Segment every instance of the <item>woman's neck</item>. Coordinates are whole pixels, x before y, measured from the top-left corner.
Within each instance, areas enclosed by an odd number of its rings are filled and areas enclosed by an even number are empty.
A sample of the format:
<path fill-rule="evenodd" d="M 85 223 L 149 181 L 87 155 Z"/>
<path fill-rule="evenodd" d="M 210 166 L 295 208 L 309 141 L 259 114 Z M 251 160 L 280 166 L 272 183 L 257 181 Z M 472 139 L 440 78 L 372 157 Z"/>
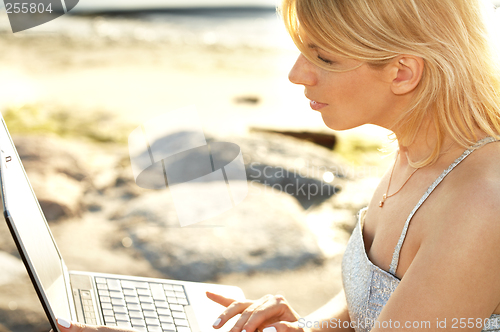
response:
<path fill-rule="evenodd" d="M 452 139 L 451 135 L 446 135 L 440 140 L 433 124 L 429 121 L 425 121 L 415 136 L 414 140 L 408 145 L 403 145 L 398 139 L 399 149 L 401 156 L 406 156 L 408 166 L 413 163 L 427 159 L 433 152 L 437 144 L 441 145 L 440 155 L 438 161 L 443 156 L 448 155 L 451 157 L 463 150 L 462 146 Z M 398 132 L 395 132 L 396 138 L 398 138 Z M 404 160 L 401 164 L 405 164 Z"/>

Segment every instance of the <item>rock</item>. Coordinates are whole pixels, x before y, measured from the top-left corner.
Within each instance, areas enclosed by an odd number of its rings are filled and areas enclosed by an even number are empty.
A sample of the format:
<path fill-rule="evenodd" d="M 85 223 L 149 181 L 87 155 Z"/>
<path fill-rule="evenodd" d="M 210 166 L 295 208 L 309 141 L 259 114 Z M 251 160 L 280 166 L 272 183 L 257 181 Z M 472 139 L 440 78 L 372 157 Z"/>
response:
<path fill-rule="evenodd" d="M 295 198 L 305 210 L 320 205 L 334 195 L 340 192 L 339 181 L 344 178 L 345 163 L 339 155 L 332 151 L 316 144 L 300 139 L 274 133 L 260 132 L 251 132 L 248 136 L 213 137 L 208 141 L 226 141 L 238 144 L 243 154 L 248 179 L 249 183 L 259 183 L 287 193 Z"/>
<path fill-rule="evenodd" d="M 13 139 L 34 190 L 37 196 L 48 221 L 52 221 L 81 215 L 82 209 L 82 199 L 87 189 L 91 187 L 91 183 L 88 174 L 81 165 L 82 163 L 77 155 L 75 147 L 68 146 L 68 142 L 59 138 L 49 137 L 27 136 L 15 136 Z"/>
<path fill-rule="evenodd" d="M 291 196 L 258 184 L 250 185 L 248 195 L 242 203 L 226 213 L 190 227 L 181 228 L 176 216 L 175 207 L 167 190 L 153 191 L 132 200 L 115 215 L 115 219 L 129 235 L 134 247 L 157 269 L 172 278 L 196 281 L 214 280 L 223 274 L 279 271 L 296 269 L 311 263 L 322 264 L 324 257 L 314 236 L 303 221 L 304 215 L 300 206 Z"/>
<path fill-rule="evenodd" d="M 283 135 L 292 137 L 311 142 L 329 149 L 333 150 L 335 147 L 337 142 L 337 138 L 334 134 L 330 133 L 324 133 L 305 131 L 290 131 L 274 130 L 258 128 L 253 128 L 250 130 L 257 132 L 271 133 Z"/>
<path fill-rule="evenodd" d="M 26 270 L 23 263 L 20 259 L 0 250 L 0 265 L 2 268 L 2 272 L 0 275 L 0 285 L 5 285 L 10 283 L 14 281 L 20 277 L 26 275 Z"/>
<path fill-rule="evenodd" d="M 8 330 L 18 332 L 48 332 L 50 329 L 50 325 L 27 274 L 25 271 L 24 276 L 19 277 L 14 281 L 6 285 L 0 285 L 0 321 Z"/>

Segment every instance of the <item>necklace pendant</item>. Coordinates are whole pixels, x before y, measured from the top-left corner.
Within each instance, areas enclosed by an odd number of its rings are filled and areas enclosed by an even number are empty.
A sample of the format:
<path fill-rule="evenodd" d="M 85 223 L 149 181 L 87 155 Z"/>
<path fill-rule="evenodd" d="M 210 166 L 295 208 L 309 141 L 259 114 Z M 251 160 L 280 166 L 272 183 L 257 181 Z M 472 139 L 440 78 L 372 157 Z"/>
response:
<path fill-rule="evenodd" d="M 385 193 L 382 197 L 382 199 L 379 203 L 379 207 L 382 208 L 384 204 L 387 197 L 387 196 Z"/>

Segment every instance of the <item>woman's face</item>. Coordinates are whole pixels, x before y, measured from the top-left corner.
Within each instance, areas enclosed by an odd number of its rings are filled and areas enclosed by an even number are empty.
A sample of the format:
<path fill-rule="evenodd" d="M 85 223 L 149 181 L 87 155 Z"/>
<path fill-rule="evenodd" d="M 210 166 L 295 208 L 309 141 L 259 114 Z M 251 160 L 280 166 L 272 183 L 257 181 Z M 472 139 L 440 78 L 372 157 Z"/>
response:
<path fill-rule="evenodd" d="M 344 72 L 336 72 L 323 69 L 314 64 L 301 54 L 289 74 L 289 78 L 292 83 L 304 85 L 306 97 L 311 100 L 311 108 L 320 112 L 326 125 L 335 130 L 347 130 L 365 124 L 373 124 L 388 128 L 396 120 L 394 95 L 391 91 L 391 81 L 385 69 L 375 69 L 364 63 L 327 53 L 314 45 L 310 45 L 314 55 L 333 69 L 343 70 L 352 69 Z"/>

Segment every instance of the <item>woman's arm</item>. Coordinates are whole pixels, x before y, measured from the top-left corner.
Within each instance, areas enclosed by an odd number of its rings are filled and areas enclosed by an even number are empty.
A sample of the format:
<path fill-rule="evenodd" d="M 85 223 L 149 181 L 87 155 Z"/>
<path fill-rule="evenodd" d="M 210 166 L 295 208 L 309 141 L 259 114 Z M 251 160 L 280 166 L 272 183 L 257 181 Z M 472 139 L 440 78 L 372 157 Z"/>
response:
<path fill-rule="evenodd" d="M 311 327 L 310 332 L 321 332 L 346 331 L 354 332 L 354 329 L 350 327 L 350 318 L 348 313 L 345 295 L 343 290 L 326 304 L 314 312 L 304 318 L 305 321 L 312 322 L 319 322 L 319 328 Z M 325 322 L 322 329 L 321 322 Z M 349 326 L 345 329 L 344 326 Z"/>
<path fill-rule="evenodd" d="M 484 319 L 499 309 L 500 295 L 500 224 L 499 220 L 500 208 L 498 201 L 500 194 L 499 181 L 469 180 L 465 177 L 456 183 L 459 188 L 448 192 L 448 196 L 441 196 L 440 207 L 433 209 L 432 222 L 429 226 L 433 228 L 423 240 L 418 251 L 398 286 L 382 311 L 372 332 L 400 330 L 404 327 L 408 331 L 434 330 L 445 331 L 467 330 L 480 331 L 483 327 Z"/>

